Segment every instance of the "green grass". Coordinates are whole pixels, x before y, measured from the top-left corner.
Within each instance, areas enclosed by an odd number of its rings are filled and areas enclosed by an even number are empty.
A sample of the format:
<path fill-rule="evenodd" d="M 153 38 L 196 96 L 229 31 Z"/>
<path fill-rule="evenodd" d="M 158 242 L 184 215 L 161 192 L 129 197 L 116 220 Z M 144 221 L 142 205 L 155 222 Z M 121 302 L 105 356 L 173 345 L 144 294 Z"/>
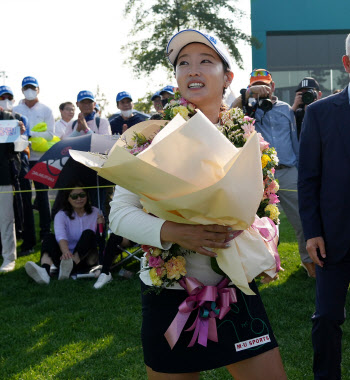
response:
<path fill-rule="evenodd" d="M 40 256 L 38 246 L 36 252 L 30 256 L 19 258 L 16 263 L 16 271 L 0 276 L 0 379 L 85 379 L 119 379 L 131 380 L 146 379 L 140 338 L 141 312 L 139 283 L 137 276 L 130 280 L 119 277 L 114 272 L 114 281 L 97 292 L 92 287 L 95 280 L 59 281 L 53 280 L 49 286 L 40 286 L 33 282 L 24 271 L 25 261 L 32 260 L 38 262 Z M 279 343 L 282 356 L 289 380 L 312 379 L 311 315 L 314 309 L 315 282 L 307 277 L 301 266 L 293 231 L 282 214 L 280 253 L 284 269 L 279 280 L 271 284 L 259 286 L 270 320 Z M 343 379 L 350 379 L 349 325 L 345 322 L 343 342 Z M 202 380 L 216 379 L 221 380 L 231 379 L 224 368 L 205 372 L 201 376 Z M 127 269 L 137 271 L 137 264 Z"/>

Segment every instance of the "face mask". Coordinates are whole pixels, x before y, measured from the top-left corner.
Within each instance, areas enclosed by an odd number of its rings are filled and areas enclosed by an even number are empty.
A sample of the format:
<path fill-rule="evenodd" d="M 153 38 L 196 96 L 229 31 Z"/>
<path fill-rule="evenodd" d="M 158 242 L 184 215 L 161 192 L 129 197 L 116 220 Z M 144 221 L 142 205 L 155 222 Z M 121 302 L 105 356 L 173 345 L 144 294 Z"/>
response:
<path fill-rule="evenodd" d="M 0 107 L 1 107 L 6 111 L 12 111 L 13 105 L 13 101 L 9 100 L 10 99 L 7 99 L 0 101 Z"/>
<path fill-rule="evenodd" d="M 162 102 L 162 106 L 165 107 L 166 103 L 167 104 L 169 100 L 167 97 L 166 99 L 162 99 L 161 102 Z"/>
<path fill-rule="evenodd" d="M 121 111 L 122 116 L 126 118 L 130 118 L 132 114 L 132 110 L 128 110 L 126 111 Z"/>
<path fill-rule="evenodd" d="M 37 91 L 36 90 L 28 89 L 24 91 L 23 92 L 23 93 L 25 97 L 25 99 L 29 100 L 33 100 L 36 99 L 37 95 Z"/>

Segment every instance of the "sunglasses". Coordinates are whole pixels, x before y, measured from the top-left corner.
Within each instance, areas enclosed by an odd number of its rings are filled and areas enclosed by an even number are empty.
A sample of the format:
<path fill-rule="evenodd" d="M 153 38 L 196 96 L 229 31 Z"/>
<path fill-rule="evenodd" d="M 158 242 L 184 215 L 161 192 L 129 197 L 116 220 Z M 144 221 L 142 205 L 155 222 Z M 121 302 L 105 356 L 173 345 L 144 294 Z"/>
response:
<path fill-rule="evenodd" d="M 249 75 L 252 77 L 264 76 L 266 77 L 270 75 L 270 73 L 266 70 L 256 70 L 258 71 L 254 71 Z"/>
<path fill-rule="evenodd" d="M 13 96 L 9 94 L 5 94 L 0 96 L 0 101 L 8 99 L 11 101 L 13 100 Z"/>
<path fill-rule="evenodd" d="M 70 194 L 69 197 L 73 200 L 77 200 L 79 198 L 86 198 L 87 194 L 84 192 L 80 192 L 82 193 L 74 194 Z"/>

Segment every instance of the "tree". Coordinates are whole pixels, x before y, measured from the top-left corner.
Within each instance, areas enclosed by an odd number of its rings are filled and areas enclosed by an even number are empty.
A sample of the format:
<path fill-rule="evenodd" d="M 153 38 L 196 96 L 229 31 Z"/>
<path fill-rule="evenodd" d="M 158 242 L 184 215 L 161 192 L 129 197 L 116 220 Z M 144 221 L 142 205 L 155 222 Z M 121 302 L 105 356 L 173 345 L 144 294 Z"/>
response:
<path fill-rule="evenodd" d="M 125 14 L 129 15 L 132 10 L 136 10 L 133 28 L 129 35 L 134 38 L 142 34 L 142 40 L 134 40 L 127 45 L 123 46 L 123 51 L 128 53 L 129 57 L 125 63 L 131 64 L 135 73 L 139 77 L 143 74 L 149 74 L 161 67 L 171 69 L 165 54 L 165 49 L 170 38 L 173 34 L 183 29 L 192 28 L 207 31 L 217 35 L 228 48 L 239 67 L 243 68 L 241 55 L 237 47 L 238 41 L 244 41 L 258 48 L 261 44 L 254 38 L 244 33 L 236 26 L 245 14 L 233 6 L 234 0 L 153 0 L 151 7 L 145 7 L 145 2 L 141 0 L 128 0 L 125 7 Z M 221 13 L 226 17 L 220 17 Z"/>
<path fill-rule="evenodd" d="M 151 92 L 147 92 L 147 93 L 143 98 L 139 98 L 137 102 L 135 103 L 134 104 L 134 109 L 141 112 L 148 114 L 152 113 L 151 112 L 151 109 L 153 105 L 152 101 L 151 100 L 153 94 Z"/>
<path fill-rule="evenodd" d="M 100 114 L 102 115 L 106 107 L 109 103 L 107 99 L 105 94 L 102 92 L 101 91 L 99 85 L 97 85 L 97 87 L 95 97 L 96 102 L 100 107 Z"/>

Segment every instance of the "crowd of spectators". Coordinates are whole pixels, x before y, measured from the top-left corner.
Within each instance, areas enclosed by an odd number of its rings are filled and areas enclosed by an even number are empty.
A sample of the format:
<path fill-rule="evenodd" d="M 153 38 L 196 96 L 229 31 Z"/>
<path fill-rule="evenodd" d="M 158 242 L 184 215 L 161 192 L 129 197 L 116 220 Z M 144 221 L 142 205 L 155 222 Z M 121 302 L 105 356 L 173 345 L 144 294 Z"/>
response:
<path fill-rule="evenodd" d="M 47 284 L 50 280 L 50 267 L 58 269 L 59 279 L 65 279 L 78 268 L 77 262 L 85 258 L 86 252 L 79 252 L 81 245 L 85 250 L 86 244 L 80 242 L 79 238 L 89 242 L 92 236 L 83 229 L 73 242 L 65 236 L 71 228 L 82 216 L 74 207 L 74 202 L 91 204 L 95 221 L 104 214 L 108 224 L 108 215 L 106 209 L 97 214 L 96 204 L 90 201 L 82 185 L 75 191 L 65 194 L 66 209 L 70 203 L 73 209 L 70 215 L 61 210 L 54 218 L 54 235 L 51 231 L 51 217 L 47 186 L 35 181 L 34 186 L 37 191 L 32 205 L 31 181 L 24 177 L 43 155 L 43 151 L 36 148 L 37 138 L 49 141 L 56 137 L 62 140 L 94 133 L 104 135 L 121 135 L 130 127 L 148 119 L 150 116 L 135 110 L 131 94 L 126 91 L 119 92 L 116 97 L 117 112 L 107 119 L 101 116 L 99 107 L 92 92 L 87 90 L 79 91 L 76 102 L 66 101 L 59 105 L 61 118 L 55 122 L 52 110 L 39 101 L 40 86 L 36 78 L 28 76 L 22 80 L 22 92 L 24 97 L 15 107 L 12 89 L 7 86 L 0 86 L 0 120 L 13 119 L 18 121 L 23 135 L 31 141 L 28 148 L 19 152 L 14 151 L 12 143 L 0 144 L 0 155 L 8 159 L 1 160 L 3 174 L 0 185 L 0 196 L 2 203 L 8 205 L 0 209 L 2 251 L 3 261 L 0 271 L 4 273 L 14 270 L 16 257 L 27 255 L 33 252 L 36 242 L 33 208 L 39 211 L 40 240 L 42 244 L 41 267 L 31 261 L 26 264 L 27 273 L 37 282 Z M 256 128 L 270 144 L 276 148 L 280 160 L 275 172 L 281 188 L 296 190 L 297 184 L 297 168 L 300 130 L 307 105 L 322 97 L 318 82 L 311 77 L 303 78 L 297 87 L 295 99 L 292 107 L 276 98 L 273 94 L 275 87 L 271 74 L 266 69 L 258 69 L 251 73 L 247 88 L 241 91 L 242 95 L 233 102 L 232 107 L 241 107 L 247 115 L 252 116 L 256 119 Z M 314 265 L 307 253 L 297 205 L 298 199 L 296 191 L 279 193 L 281 205 L 293 227 L 297 237 L 301 262 L 311 277 L 315 277 Z M 94 288 L 100 288 L 112 279 L 110 268 L 115 257 L 123 248 L 133 243 L 112 233 L 103 255 L 96 261 L 90 264 L 102 264 L 102 272 Z M 162 110 L 174 96 L 174 86 L 168 85 L 154 93 L 151 98 L 155 113 L 151 118 L 161 118 Z M 20 189 L 28 191 L 20 194 L 23 210 L 21 229 L 17 225 L 16 206 L 12 193 L 5 193 L 14 186 L 12 173 L 16 164 Z M 23 241 L 16 252 L 16 237 Z M 86 230 L 96 233 L 91 223 Z M 80 111 L 75 119 L 76 108 Z M 62 234 L 62 228 L 69 228 Z M 87 198 L 78 198 L 84 194 Z M 266 98 L 270 103 L 266 105 Z M 62 220 L 58 221 L 60 215 Z"/>

